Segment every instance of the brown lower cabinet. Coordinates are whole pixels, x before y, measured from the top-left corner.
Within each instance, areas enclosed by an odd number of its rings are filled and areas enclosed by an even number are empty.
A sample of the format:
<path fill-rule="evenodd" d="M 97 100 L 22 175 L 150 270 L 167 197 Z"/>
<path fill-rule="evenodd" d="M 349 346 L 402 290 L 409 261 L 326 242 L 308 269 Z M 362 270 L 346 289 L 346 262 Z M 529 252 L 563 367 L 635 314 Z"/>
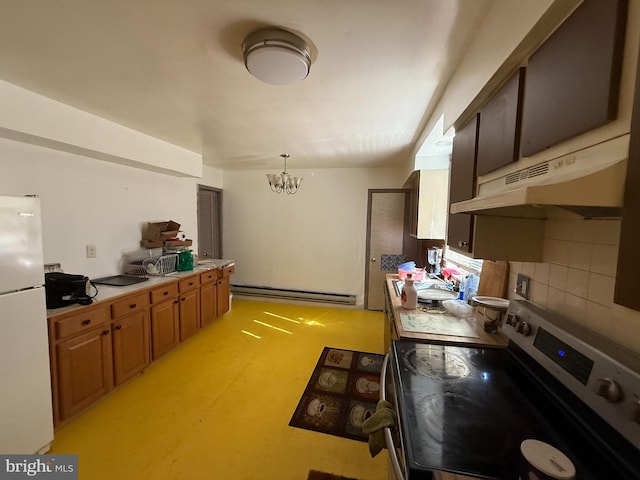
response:
<path fill-rule="evenodd" d="M 52 339 L 51 345 L 54 417 L 58 421 L 67 419 L 79 412 L 109 392 L 113 388 L 112 361 L 112 343 L 108 307 L 90 309 L 80 314 L 70 315 L 54 323 L 50 331 Z"/>
<path fill-rule="evenodd" d="M 179 312 L 180 340 L 183 341 L 190 337 L 199 331 L 200 327 L 200 280 L 198 275 L 194 275 L 179 282 Z"/>
<path fill-rule="evenodd" d="M 174 296 L 160 302 L 152 305 L 150 310 L 151 314 L 151 350 L 152 360 L 155 360 L 167 353 L 179 344 L 180 340 L 179 323 L 179 302 L 176 288 L 176 292 Z"/>
<path fill-rule="evenodd" d="M 112 324 L 112 344 L 114 371 L 114 384 L 117 386 L 127 381 L 145 369 L 150 363 L 149 313 L 147 309 L 119 319 Z"/>
<path fill-rule="evenodd" d="M 54 423 L 59 426 L 101 398 L 114 388 L 131 379 L 148 367 L 150 363 L 173 349 L 181 342 L 197 333 L 202 326 L 213 322 L 214 318 L 229 310 L 229 294 L 230 276 L 233 270 L 233 266 L 221 270 L 192 275 L 154 287 L 53 315 L 48 318 L 54 415 Z M 217 302 L 219 295 L 223 295 L 224 303 Z"/>
<path fill-rule="evenodd" d="M 200 290 L 200 311 L 201 327 L 208 325 L 214 321 L 218 315 L 217 314 L 217 272 L 212 270 L 202 273 L 200 277 L 200 281 L 201 285 Z"/>
<path fill-rule="evenodd" d="M 230 310 L 230 277 L 233 272 L 234 274 L 235 269 L 234 265 L 232 265 L 216 271 L 218 277 L 216 286 L 217 306 L 217 317 L 222 316 Z"/>

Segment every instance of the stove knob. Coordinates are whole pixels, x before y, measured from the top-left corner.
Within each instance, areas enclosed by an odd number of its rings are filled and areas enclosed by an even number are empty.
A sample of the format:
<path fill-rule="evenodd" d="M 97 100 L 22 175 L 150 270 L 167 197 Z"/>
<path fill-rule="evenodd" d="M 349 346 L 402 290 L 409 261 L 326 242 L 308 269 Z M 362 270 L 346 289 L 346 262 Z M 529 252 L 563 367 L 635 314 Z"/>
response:
<path fill-rule="evenodd" d="M 515 326 L 515 325 L 518 321 L 518 319 L 517 315 L 513 313 L 508 313 L 510 314 L 507 314 L 505 322 L 508 325 L 516 327 Z"/>
<path fill-rule="evenodd" d="M 616 382 L 609 378 L 598 378 L 597 381 L 598 382 L 596 391 L 597 395 L 604 397 L 608 402 L 613 403 L 619 403 L 623 398 L 623 393 L 622 389 Z"/>
<path fill-rule="evenodd" d="M 523 321 L 519 322 L 517 322 L 516 331 L 524 336 L 527 336 L 531 334 L 531 327 L 527 322 Z"/>

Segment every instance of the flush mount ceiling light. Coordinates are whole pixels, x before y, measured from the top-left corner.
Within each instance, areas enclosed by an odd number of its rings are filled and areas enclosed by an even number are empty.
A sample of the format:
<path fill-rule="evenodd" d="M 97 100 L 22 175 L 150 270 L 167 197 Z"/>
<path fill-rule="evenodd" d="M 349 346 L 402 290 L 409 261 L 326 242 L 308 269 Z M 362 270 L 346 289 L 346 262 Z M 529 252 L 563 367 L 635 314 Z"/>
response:
<path fill-rule="evenodd" d="M 274 28 L 269 28 L 256 31 L 248 35 L 243 42 L 243 53 L 245 66 L 250 73 L 263 82 L 275 85 L 284 85 L 302 81 L 309 74 L 311 62 L 310 48 L 302 38 L 288 31 Z"/>
<path fill-rule="evenodd" d="M 267 174 L 269 184 L 272 191 L 276 193 L 280 193 L 295 194 L 299 188 L 303 179 L 299 177 L 293 177 L 287 173 L 286 162 L 290 155 L 286 154 L 279 155 L 284 159 L 284 170 L 281 175 L 273 174 Z"/>

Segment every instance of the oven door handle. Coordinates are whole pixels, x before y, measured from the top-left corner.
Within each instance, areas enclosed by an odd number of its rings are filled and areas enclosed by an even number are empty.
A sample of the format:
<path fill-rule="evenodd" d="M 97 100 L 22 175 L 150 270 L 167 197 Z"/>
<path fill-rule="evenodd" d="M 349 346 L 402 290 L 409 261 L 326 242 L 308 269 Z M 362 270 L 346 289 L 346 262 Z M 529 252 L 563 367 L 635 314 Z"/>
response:
<path fill-rule="evenodd" d="M 397 455 L 397 451 L 393 442 L 392 432 L 389 427 L 384 427 L 383 429 L 386 447 L 389 453 L 389 458 L 397 480 L 406 480 L 403 472 Z M 381 400 L 387 401 L 386 384 L 387 386 L 386 379 L 390 354 L 391 353 L 386 353 L 381 370 L 381 385 L 380 396 Z"/>

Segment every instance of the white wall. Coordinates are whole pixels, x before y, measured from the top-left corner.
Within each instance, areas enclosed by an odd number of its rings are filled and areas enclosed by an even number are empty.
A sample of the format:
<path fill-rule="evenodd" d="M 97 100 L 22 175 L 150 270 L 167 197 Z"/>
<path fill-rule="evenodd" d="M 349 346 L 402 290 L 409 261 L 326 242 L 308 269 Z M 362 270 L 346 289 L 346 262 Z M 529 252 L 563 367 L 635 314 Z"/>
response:
<path fill-rule="evenodd" d="M 16 195 L 37 194 L 42 198 L 44 257 L 45 263 L 61 263 L 64 271 L 95 277 L 117 273 L 123 252 L 138 249 L 141 229 L 149 221 L 174 220 L 182 224 L 182 228 L 191 239 L 197 241 L 197 183 L 221 188 L 222 173 L 210 168 L 205 170 L 203 179 L 176 177 L 94 159 L 61 151 L 0 138 L 0 194 Z M 85 248 L 86 244 L 96 244 L 97 258 L 86 259 Z"/>
<path fill-rule="evenodd" d="M 291 173 L 304 178 L 300 191 L 294 195 L 271 193 L 264 171 L 225 171 L 223 200 L 224 210 L 224 256 L 238 261 L 232 284 L 259 286 L 357 295 L 357 304 L 363 304 L 365 262 L 367 201 L 369 188 L 396 188 L 404 182 L 400 169 L 324 169 L 320 170 L 297 170 Z"/>

